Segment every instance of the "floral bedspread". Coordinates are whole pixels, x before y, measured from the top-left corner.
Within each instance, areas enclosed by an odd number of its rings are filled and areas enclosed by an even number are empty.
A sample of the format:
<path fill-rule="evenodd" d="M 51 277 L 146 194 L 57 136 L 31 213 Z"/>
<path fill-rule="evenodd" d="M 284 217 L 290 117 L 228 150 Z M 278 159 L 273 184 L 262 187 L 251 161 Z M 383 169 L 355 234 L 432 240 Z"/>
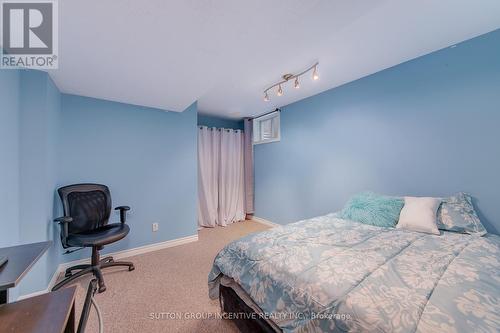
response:
<path fill-rule="evenodd" d="M 500 237 L 488 234 L 482 237 L 446 232 L 438 236 L 390 228 L 381 228 L 336 218 L 335 213 L 249 235 L 226 246 L 216 257 L 209 278 L 210 297 L 217 298 L 220 278 L 224 275 L 234 279 L 262 310 L 262 316 L 274 322 L 285 332 L 500 332 Z"/>

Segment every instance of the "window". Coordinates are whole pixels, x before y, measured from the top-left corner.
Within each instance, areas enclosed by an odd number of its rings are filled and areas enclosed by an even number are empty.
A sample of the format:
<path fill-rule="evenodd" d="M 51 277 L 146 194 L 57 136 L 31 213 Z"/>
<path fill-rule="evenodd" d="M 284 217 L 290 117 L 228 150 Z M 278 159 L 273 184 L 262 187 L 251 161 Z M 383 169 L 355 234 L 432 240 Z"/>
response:
<path fill-rule="evenodd" d="M 268 143 L 273 142 L 280 141 L 280 113 L 281 112 L 277 111 L 260 117 L 254 118 L 253 123 L 253 143 L 255 144 Z"/>

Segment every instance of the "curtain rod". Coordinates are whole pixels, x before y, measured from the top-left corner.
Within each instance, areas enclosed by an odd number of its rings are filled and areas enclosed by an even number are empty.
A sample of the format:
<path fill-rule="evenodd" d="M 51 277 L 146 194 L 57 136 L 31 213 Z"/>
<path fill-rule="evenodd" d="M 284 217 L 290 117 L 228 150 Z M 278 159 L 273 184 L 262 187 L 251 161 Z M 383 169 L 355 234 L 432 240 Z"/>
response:
<path fill-rule="evenodd" d="M 276 108 L 275 110 L 261 114 L 257 116 L 246 118 L 244 119 L 249 120 L 251 120 L 261 117 L 271 114 L 275 112 L 281 112 L 281 109 L 280 108 Z"/>
<path fill-rule="evenodd" d="M 210 127 L 203 125 L 202 126 L 198 126 L 200 130 L 201 129 L 204 127 L 205 127 L 210 130 L 214 130 L 214 129 L 218 131 L 224 130 L 228 132 L 233 131 L 244 131 L 240 129 L 232 129 L 222 128 Z"/>

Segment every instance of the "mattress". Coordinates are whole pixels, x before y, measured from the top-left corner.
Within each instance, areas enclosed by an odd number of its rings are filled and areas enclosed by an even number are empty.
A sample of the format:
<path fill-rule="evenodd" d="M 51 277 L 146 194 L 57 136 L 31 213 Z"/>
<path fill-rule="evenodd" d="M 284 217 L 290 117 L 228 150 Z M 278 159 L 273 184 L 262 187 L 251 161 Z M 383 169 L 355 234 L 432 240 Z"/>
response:
<path fill-rule="evenodd" d="M 250 298 L 244 301 L 277 329 L 286 332 L 376 332 L 460 332 L 467 331 L 496 332 L 500 330 L 500 237 L 489 234 L 482 237 L 446 232 L 438 236 L 390 228 L 382 228 L 340 219 L 334 213 L 249 235 L 228 245 L 216 256 L 209 278 L 209 296 L 218 299 L 221 281 L 232 281 Z"/>

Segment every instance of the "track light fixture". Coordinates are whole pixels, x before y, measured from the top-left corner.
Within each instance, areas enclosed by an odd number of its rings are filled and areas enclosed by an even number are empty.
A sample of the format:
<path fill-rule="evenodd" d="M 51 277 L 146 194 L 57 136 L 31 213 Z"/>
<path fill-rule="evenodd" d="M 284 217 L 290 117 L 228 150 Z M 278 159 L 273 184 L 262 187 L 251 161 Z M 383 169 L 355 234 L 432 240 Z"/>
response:
<path fill-rule="evenodd" d="M 317 69 L 317 65 L 314 66 L 313 74 L 312 76 L 313 80 L 317 80 L 319 79 L 319 75 Z"/>
<path fill-rule="evenodd" d="M 282 96 L 283 92 L 282 85 L 293 79 L 294 79 L 294 88 L 296 89 L 300 88 L 299 78 L 313 69 L 312 78 L 315 81 L 319 79 L 318 68 L 319 62 L 317 62 L 305 70 L 297 74 L 286 74 L 282 76 L 282 80 L 272 85 L 264 90 L 264 101 L 268 101 L 270 100 L 268 92 L 273 88 L 278 87 L 277 92 L 277 96 Z"/>

